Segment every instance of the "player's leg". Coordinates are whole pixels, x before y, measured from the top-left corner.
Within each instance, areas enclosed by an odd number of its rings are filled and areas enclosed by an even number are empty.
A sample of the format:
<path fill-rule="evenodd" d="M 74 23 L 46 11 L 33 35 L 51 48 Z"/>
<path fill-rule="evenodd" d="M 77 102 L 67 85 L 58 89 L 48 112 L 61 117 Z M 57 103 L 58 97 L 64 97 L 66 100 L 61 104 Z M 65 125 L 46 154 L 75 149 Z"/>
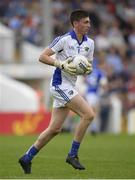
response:
<path fill-rule="evenodd" d="M 93 108 L 85 101 L 83 97 L 78 94 L 78 96 L 77 94 L 74 98 L 73 97 L 71 101 L 66 104 L 67 107 L 78 114 L 81 118 L 79 123 L 75 132 L 74 140 L 81 143 L 81 142 L 88 127 L 91 122 L 94 118 L 95 114 Z"/>
<path fill-rule="evenodd" d="M 24 173 L 29 174 L 31 173 L 31 162 L 34 157 L 39 151 L 42 147 L 46 145 L 49 141 L 61 131 L 61 128 L 64 121 L 69 112 L 69 109 L 65 107 L 60 107 L 62 108 L 54 108 L 52 111 L 52 115 L 49 127 L 44 131 L 40 134 L 35 143 L 29 149 L 19 160 L 20 165 L 21 165 L 24 171 Z"/>
<path fill-rule="evenodd" d="M 54 108 L 52 112 L 52 116 L 51 121 L 48 128 L 40 134 L 40 135 L 37 140 L 34 144 L 35 147 L 39 150 L 45 145 L 55 136 L 60 132 L 61 132 L 61 129 L 65 119 L 67 116 L 69 112 L 69 109 L 66 107 L 63 107 L 59 108 Z"/>
<path fill-rule="evenodd" d="M 66 161 L 67 162 L 73 166 L 74 168 L 82 170 L 85 169 L 80 163 L 78 159 L 78 152 L 80 145 L 81 142 L 89 125 L 94 118 L 94 112 L 93 110 L 85 100 L 84 100 L 79 94 L 74 97 L 73 97 L 71 101 L 66 104 L 67 107 L 77 113 L 81 118 L 79 123 L 76 129 L 73 142 L 72 141 L 72 146 L 67 158 Z"/>

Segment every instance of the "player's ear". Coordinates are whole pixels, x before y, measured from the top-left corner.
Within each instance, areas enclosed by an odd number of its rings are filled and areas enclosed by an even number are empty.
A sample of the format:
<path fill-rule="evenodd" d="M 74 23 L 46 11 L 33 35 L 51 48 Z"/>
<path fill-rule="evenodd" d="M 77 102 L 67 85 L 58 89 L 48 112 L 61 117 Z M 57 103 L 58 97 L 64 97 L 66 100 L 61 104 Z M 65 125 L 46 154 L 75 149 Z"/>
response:
<path fill-rule="evenodd" d="M 76 27 L 78 25 L 78 21 L 74 21 L 73 23 L 73 27 Z"/>

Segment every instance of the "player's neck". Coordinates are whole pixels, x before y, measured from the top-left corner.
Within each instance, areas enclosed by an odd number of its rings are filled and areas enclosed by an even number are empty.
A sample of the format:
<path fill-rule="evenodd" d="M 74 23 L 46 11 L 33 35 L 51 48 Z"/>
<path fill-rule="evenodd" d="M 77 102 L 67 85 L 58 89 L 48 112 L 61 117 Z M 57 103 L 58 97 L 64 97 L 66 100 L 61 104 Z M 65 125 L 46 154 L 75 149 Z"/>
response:
<path fill-rule="evenodd" d="M 78 30 L 74 30 L 76 34 L 76 36 L 79 42 L 81 42 L 83 38 L 83 35 L 80 33 L 76 31 Z"/>
<path fill-rule="evenodd" d="M 83 38 L 83 35 L 81 34 L 76 34 L 78 40 L 81 42 Z"/>

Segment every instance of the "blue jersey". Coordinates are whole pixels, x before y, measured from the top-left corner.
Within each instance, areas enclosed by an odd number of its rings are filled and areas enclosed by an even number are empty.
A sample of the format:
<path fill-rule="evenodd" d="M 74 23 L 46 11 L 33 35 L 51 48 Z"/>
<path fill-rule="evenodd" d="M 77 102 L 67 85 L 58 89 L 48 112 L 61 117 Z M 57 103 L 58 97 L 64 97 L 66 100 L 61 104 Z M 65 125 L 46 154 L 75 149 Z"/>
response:
<path fill-rule="evenodd" d="M 88 76 L 86 78 L 87 83 L 88 87 L 87 89 L 87 93 L 92 93 L 90 92 L 94 93 L 98 93 L 100 89 L 101 85 L 100 87 L 102 80 L 106 79 L 106 75 L 105 75 L 104 71 L 101 70 L 101 69 L 94 67 L 94 68 L 91 74 Z"/>

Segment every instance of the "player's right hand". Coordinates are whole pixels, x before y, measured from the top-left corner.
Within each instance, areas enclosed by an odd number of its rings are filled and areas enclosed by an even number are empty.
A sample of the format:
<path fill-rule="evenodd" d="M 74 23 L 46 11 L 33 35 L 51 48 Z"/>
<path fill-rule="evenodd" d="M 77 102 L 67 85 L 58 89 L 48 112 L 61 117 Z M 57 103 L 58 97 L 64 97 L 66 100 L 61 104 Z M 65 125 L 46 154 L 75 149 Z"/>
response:
<path fill-rule="evenodd" d="M 56 60 L 54 63 L 55 66 L 58 67 L 68 73 L 72 75 L 76 75 L 76 68 L 74 64 L 72 63 L 72 59 L 70 56 L 68 59 L 64 61 Z"/>

